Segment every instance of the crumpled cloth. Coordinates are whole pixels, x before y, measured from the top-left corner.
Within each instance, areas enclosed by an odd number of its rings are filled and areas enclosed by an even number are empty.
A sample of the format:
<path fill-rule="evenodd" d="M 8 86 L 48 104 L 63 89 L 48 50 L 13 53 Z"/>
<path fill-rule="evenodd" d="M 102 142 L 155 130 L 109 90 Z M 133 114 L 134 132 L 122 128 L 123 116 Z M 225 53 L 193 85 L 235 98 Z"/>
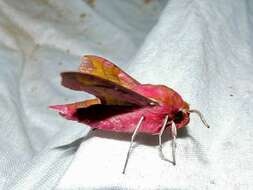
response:
<path fill-rule="evenodd" d="M 160 1 L 156 0 L 106 1 L 79 0 L 75 1 L 39 0 L 0 0 L 0 189 L 9 190 L 51 189 L 62 190 L 93 189 L 212 189 L 241 189 L 245 190 L 253 188 L 253 130 L 252 126 L 253 88 L 253 42 L 253 2 L 244 0 L 205 1 L 201 0 L 180 0 Z M 68 103 L 83 100 L 92 96 L 86 93 L 72 91 L 61 86 L 59 73 L 68 70 L 77 70 L 81 56 L 87 54 L 95 54 L 109 59 L 142 83 L 164 84 L 176 90 L 192 107 L 202 111 L 210 125 L 210 129 L 204 128 L 197 116 L 191 114 L 191 122 L 187 127 L 178 131 L 176 155 L 177 165 L 173 166 L 159 157 L 157 136 L 138 134 L 128 165 L 125 176 L 121 173 L 132 134 L 125 134 L 100 131 L 90 131 L 90 127 L 74 122 L 65 120 L 56 113 L 48 109 L 48 105 Z M 164 151 L 167 157 L 171 159 L 171 139 L 167 130 L 164 135 Z"/>

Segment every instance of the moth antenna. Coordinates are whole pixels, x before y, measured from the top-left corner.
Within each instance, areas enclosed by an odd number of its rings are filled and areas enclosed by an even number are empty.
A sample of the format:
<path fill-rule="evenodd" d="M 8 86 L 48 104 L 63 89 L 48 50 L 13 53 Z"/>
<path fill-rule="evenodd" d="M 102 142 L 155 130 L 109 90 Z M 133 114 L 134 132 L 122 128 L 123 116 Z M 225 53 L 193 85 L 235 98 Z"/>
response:
<path fill-rule="evenodd" d="M 134 140 L 139 128 L 140 128 L 142 122 L 144 118 L 144 116 L 142 116 L 137 125 L 136 126 L 136 127 L 132 136 L 131 139 L 130 145 L 128 150 L 124 166 L 122 173 L 125 174 L 125 172 L 128 162 L 132 147 Z"/>
<path fill-rule="evenodd" d="M 161 129 L 159 135 L 159 152 L 162 159 L 166 161 L 171 162 L 171 161 L 164 156 L 162 149 L 163 148 L 162 145 L 162 135 L 165 129 L 167 124 L 168 124 L 168 115 L 166 115 L 166 118 L 165 116 L 164 121 Z"/>
<path fill-rule="evenodd" d="M 210 127 L 206 121 L 203 115 L 199 110 L 194 109 L 187 111 L 190 113 L 196 113 L 200 118 L 203 124 L 208 128 L 210 128 Z"/>

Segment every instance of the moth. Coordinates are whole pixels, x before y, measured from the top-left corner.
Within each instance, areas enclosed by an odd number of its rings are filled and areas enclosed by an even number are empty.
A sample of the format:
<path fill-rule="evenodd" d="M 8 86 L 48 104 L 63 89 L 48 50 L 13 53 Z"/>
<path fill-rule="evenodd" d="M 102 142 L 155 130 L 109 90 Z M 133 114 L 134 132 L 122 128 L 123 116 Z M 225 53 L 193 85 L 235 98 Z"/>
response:
<path fill-rule="evenodd" d="M 183 100 L 181 96 L 174 90 L 164 85 L 142 84 L 130 76 L 114 64 L 104 58 L 92 55 L 82 56 L 79 71 L 73 71 L 61 73 L 62 80 L 61 84 L 65 87 L 73 90 L 86 92 L 95 96 L 96 98 L 68 104 L 50 106 L 50 108 L 58 111 L 60 115 L 69 120 L 73 120 L 87 125 L 94 129 L 108 130 L 108 131 L 132 133 L 132 135 L 123 170 L 124 174 L 126 169 L 133 143 L 137 133 L 145 133 L 158 135 L 159 143 L 159 151 L 162 158 L 168 161 L 165 157 L 162 150 L 162 135 L 166 127 L 171 130 L 172 140 L 172 162 L 175 166 L 176 162 L 175 154 L 177 130 L 186 126 L 190 122 L 190 113 L 197 113 L 204 125 L 209 128 L 209 126 L 200 111 L 194 109 L 190 109 L 189 104 Z"/>

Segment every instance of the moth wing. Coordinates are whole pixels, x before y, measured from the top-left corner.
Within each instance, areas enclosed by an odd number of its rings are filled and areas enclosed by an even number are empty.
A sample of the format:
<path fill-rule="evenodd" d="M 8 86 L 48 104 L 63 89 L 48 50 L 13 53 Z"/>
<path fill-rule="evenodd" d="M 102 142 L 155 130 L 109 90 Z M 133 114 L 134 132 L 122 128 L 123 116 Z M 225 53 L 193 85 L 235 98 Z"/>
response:
<path fill-rule="evenodd" d="M 96 98 L 94 99 L 89 99 L 84 101 L 72 103 L 71 104 L 57 105 L 53 105 L 48 107 L 50 108 L 57 111 L 66 118 L 69 119 L 73 120 L 77 119 L 72 115 L 77 111 L 75 110 L 87 108 L 93 105 L 100 105 L 101 103 L 100 99 Z"/>
<path fill-rule="evenodd" d="M 108 80 L 117 84 L 125 87 L 131 89 L 135 86 L 140 84 L 140 83 L 127 74 L 122 70 L 118 67 L 109 61 L 101 57 L 96 56 L 92 55 L 86 55 L 81 58 L 81 64 L 79 68 L 80 72 L 100 77 L 100 78 Z"/>
<path fill-rule="evenodd" d="M 146 97 L 141 95 L 136 92 L 121 85 L 110 80 L 108 80 L 92 74 L 77 72 L 63 72 L 62 74 L 61 72 L 62 80 L 62 85 L 73 90 L 84 91 L 94 95 L 95 96 L 100 99 L 102 104 L 111 105 L 133 105 L 144 106 L 152 104 L 156 104 L 154 101 Z"/>
<path fill-rule="evenodd" d="M 78 102 L 68 104 L 60 105 L 53 105 L 48 107 L 55 110 L 57 110 L 63 113 L 64 111 L 64 113 L 69 111 L 72 110 L 80 109 L 89 107 L 89 106 L 101 104 L 101 103 L 100 99 L 96 98 L 92 99 L 90 99 Z"/>

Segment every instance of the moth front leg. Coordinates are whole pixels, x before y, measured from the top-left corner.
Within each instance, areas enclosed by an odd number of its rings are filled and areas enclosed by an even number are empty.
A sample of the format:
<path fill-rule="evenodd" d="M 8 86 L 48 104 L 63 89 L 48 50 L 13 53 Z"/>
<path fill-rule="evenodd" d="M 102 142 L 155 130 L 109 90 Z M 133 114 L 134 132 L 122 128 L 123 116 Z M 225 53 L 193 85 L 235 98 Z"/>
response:
<path fill-rule="evenodd" d="M 128 150 L 126 159 L 122 173 L 125 174 L 125 172 L 129 158 L 131 151 L 133 143 L 134 140 L 139 128 L 140 128 L 142 122 L 144 118 L 144 116 L 142 116 L 137 125 L 136 126 L 136 127 L 132 136 L 131 139 L 130 145 Z"/>
<path fill-rule="evenodd" d="M 168 123 L 168 115 L 167 115 L 164 120 L 164 122 L 160 131 L 159 136 L 159 150 L 161 158 L 166 161 L 171 162 L 174 166 L 176 163 L 175 155 L 176 143 L 177 129 L 175 124 L 174 121 L 170 122 L 171 124 L 172 143 L 172 153 L 173 161 L 170 160 L 165 157 L 162 150 L 163 146 L 162 148 L 162 135 Z"/>
<path fill-rule="evenodd" d="M 176 144 L 177 130 L 175 123 L 172 121 L 171 131 L 172 137 L 172 150 L 173 164 L 176 165 Z"/>

